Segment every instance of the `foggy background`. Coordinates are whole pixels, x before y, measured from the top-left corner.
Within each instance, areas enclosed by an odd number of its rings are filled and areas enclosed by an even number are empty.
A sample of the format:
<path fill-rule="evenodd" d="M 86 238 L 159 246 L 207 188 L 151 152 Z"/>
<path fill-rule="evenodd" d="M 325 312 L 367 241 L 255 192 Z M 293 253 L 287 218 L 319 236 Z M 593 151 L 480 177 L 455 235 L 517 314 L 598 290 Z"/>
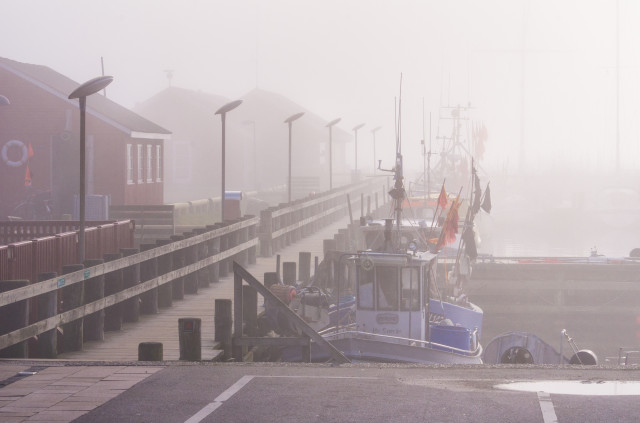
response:
<path fill-rule="evenodd" d="M 489 136 L 481 163 L 483 184 L 491 180 L 494 211 L 481 217 L 482 252 L 499 255 L 587 255 L 593 246 L 604 254 L 622 256 L 640 245 L 640 179 L 639 175 L 640 49 L 640 3 L 631 0 L 547 1 L 510 0 L 496 1 L 314 1 L 258 0 L 222 1 L 120 0 L 98 1 L 5 0 L 1 2 L 0 56 L 19 61 L 45 65 L 81 83 L 101 73 L 100 57 L 104 57 L 105 73 L 116 78 L 107 90 L 108 98 L 132 109 L 171 85 L 236 100 L 257 88 L 284 96 L 328 121 L 341 116 L 340 128 L 349 133 L 356 124 L 367 123 L 359 134 L 359 164 L 370 164 L 373 158 L 369 147 L 372 127 L 383 126 L 376 134 L 378 156 L 388 168 L 394 151 L 394 100 L 398 95 L 402 72 L 402 136 L 405 167 L 421 173 L 423 164 L 421 139 L 426 138 L 435 153 L 442 146 L 437 137 L 450 131 L 438 117 L 442 106 L 471 105 L 471 120 L 486 124 Z M 353 164 L 353 143 L 347 143 L 344 161 Z M 621 151 L 616 163 L 616 141 Z"/>

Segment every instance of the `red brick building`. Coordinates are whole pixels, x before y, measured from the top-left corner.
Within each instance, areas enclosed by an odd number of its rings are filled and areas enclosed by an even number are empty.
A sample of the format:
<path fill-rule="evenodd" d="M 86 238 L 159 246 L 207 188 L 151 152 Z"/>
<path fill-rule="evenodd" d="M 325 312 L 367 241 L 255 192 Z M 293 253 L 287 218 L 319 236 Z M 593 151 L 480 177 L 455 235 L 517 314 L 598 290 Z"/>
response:
<path fill-rule="evenodd" d="M 79 124 L 80 115 L 78 100 L 69 100 L 68 95 L 80 84 L 45 66 L 26 64 L 0 57 L 0 94 L 7 98 L 11 104 L 0 106 L 0 219 L 12 213 L 16 206 L 34 193 L 51 192 L 54 216 L 73 211 L 73 196 L 79 192 Z M 86 178 L 87 194 L 110 195 L 112 205 L 133 204 L 163 204 L 163 142 L 171 137 L 169 131 L 96 93 L 87 98 L 86 129 Z M 31 186 L 24 180 L 31 176 Z"/>

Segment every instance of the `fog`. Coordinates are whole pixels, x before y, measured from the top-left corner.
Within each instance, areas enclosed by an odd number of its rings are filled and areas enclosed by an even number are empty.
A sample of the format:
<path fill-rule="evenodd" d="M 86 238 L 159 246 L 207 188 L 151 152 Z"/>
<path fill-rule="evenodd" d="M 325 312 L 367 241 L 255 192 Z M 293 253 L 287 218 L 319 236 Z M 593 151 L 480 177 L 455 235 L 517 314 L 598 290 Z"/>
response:
<path fill-rule="evenodd" d="M 377 127 L 378 157 L 390 163 L 394 148 L 396 101 L 402 95 L 402 140 L 406 167 L 420 173 L 423 165 L 421 139 L 430 140 L 435 153 L 448 129 L 440 116 L 442 106 L 471 106 L 470 121 L 485 124 L 489 135 L 481 165 L 483 183 L 491 179 L 496 212 L 481 223 L 489 229 L 484 251 L 497 254 L 522 253 L 520 248 L 509 249 L 495 234 L 512 230 L 494 226 L 499 218 L 540 223 L 546 231 L 529 253 L 553 254 L 553 247 L 566 246 L 558 255 L 585 255 L 594 246 L 611 254 L 624 255 L 637 244 L 640 181 L 638 177 L 640 92 L 639 3 L 629 0 L 551 1 L 508 0 L 498 1 L 337 1 L 255 0 L 225 1 L 119 0 L 99 1 L 4 0 L 0 5 L 2 15 L 0 56 L 23 62 L 45 65 L 81 83 L 101 73 L 101 57 L 105 73 L 116 77 L 107 92 L 109 98 L 132 109 L 170 85 L 232 99 L 239 98 L 257 88 L 284 96 L 327 121 L 341 116 L 340 128 L 349 133 L 359 123 L 366 122 L 360 136 L 369 141 L 371 128 Z M 628 220 L 602 215 L 602 208 L 621 210 Z M 372 151 L 362 147 L 360 163 L 372 163 Z M 347 146 L 344 161 L 352 164 L 354 150 Z"/>

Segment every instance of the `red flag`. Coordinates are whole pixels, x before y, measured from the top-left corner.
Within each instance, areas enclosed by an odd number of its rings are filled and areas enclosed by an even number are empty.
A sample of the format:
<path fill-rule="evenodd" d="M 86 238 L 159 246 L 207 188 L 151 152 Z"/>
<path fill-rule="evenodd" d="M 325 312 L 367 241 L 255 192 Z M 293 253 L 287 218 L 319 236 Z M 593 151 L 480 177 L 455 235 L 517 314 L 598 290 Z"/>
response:
<path fill-rule="evenodd" d="M 29 143 L 28 146 L 28 159 L 32 158 L 34 155 L 34 151 L 33 151 L 31 143 Z"/>
<path fill-rule="evenodd" d="M 444 185 L 443 183 L 438 199 L 438 205 L 443 209 L 447 206 L 448 202 L 448 200 Z"/>
<path fill-rule="evenodd" d="M 26 186 L 31 186 L 32 182 L 30 170 L 28 165 L 27 164 L 26 168 L 24 184 Z"/>
<path fill-rule="evenodd" d="M 451 243 L 455 242 L 459 227 L 458 221 L 459 219 L 458 210 L 460 203 L 456 198 L 453 203 L 447 215 L 446 220 L 444 224 L 442 229 L 442 233 L 437 244 L 436 248 L 439 249 Z"/>

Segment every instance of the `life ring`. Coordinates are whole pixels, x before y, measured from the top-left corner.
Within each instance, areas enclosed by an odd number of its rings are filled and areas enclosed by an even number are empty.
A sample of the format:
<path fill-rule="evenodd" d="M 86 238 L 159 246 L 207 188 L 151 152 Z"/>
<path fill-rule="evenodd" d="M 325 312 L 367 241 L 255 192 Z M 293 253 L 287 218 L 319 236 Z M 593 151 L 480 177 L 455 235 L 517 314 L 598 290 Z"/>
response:
<path fill-rule="evenodd" d="M 28 158 L 28 150 L 26 145 L 22 142 L 18 140 L 11 140 L 4 144 L 1 151 L 2 159 L 8 166 L 14 167 L 18 167 L 23 165 L 27 162 Z M 9 147 L 16 147 L 22 150 L 22 154 L 20 160 L 9 160 Z"/>
<path fill-rule="evenodd" d="M 372 259 L 368 257 L 364 257 L 361 261 L 361 266 L 363 270 L 367 271 L 367 272 L 372 270 L 374 266 L 374 263 Z"/>

